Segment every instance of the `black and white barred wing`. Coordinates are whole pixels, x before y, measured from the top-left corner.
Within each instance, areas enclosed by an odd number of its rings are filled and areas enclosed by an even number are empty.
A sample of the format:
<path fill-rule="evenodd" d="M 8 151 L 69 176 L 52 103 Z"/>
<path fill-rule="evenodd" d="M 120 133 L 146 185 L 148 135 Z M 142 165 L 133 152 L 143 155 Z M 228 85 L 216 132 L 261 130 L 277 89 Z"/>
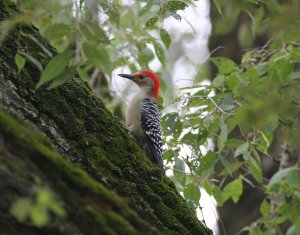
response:
<path fill-rule="evenodd" d="M 143 130 L 148 140 L 150 150 L 153 160 L 159 167 L 159 168 L 163 169 L 162 150 L 162 142 L 161 127 L 158 107 L 155 101 L 147 98 L 143 100 L 141 112 L 141 122 Z"/>

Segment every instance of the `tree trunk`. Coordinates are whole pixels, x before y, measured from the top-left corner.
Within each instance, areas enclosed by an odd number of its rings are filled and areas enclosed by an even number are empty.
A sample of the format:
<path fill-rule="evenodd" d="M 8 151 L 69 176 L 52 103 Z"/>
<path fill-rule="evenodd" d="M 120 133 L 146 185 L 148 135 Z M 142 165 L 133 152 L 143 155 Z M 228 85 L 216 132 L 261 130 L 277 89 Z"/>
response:
<path fill-rule="evenodd" d="M 171 180 L 147 159 L 144 153 L 136 144 L 119 122 L 104 106 L 100 99 L 93 94 L 87 84 L 75 76 L 73 80 L 56 89 L 50 90 L 44 88 L 34 89 L 41 73 L 29 59 L 19 74 L 14 59 L 18 52 L 26 53 L 45 66 L 50 59 L 41 47 L 26 35 L 31 35 L 55 55 L 55 51 L 39 33 L 35 27 L 26 25 L 18 25 L 5 39 L 0 48 L 0 191 L 0 231 L 6 234 L 211 234 L 210 230 L 201 223 L 179 194 Z M 11 212 L 12 207 L 19 197 L 34 197 L 39 187 L 49 188 L 62 202 L 66 215 L 62 220 L 53 215 L 45 227 L 37 227 L 29 221 L 22 222 L 14 217 Z M 0 0 L 0 21 L 14 14 L 16 8 L 7 0 Z"/>

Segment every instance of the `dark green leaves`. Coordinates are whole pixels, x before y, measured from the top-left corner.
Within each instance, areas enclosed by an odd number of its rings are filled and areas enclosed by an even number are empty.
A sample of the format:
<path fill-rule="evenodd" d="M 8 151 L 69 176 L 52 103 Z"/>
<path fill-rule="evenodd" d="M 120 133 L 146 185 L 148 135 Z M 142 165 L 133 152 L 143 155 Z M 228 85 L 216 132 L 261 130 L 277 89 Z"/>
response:
<path fill-rule="evenodd" d="M 144 24 L 145 29 L 153 29 L 155 27 L 156 23 L 158 20 L 159 19 L 158 16 L 153 16 L 155 17 L 152 17 L 146 21 L 145 26 Z"/>
<path fill-rule="evenodd" d="M 58 54 L 49 61 L 51 62 L 49 62 L 44 70 L 38 83 L 36 86 L 36 88 L 38 88 L 44 84 L 52 80 L 56 77 L 62 73 L 69 64 L 73 54 L 73 52 L 69 50 L 67 50 L 63 52 L 59 54 Z"/>
<path fill-rule="evenodd" d="M 164 6 L 165 10 L 167 10 L 171 12 L 175 12 L 179 10 L 184 10 L 188 5 L 182 1 L 168 1 L 166 5 Z"/>

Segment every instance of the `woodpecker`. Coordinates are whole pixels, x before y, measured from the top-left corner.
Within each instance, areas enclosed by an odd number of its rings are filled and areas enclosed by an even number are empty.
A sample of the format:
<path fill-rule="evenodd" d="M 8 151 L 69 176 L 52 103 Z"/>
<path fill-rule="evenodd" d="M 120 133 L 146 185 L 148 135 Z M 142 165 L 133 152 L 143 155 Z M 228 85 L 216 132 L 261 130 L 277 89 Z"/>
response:
<path fill-rule="evenodd" d="M 128 79 L 132 81 L 138 85 L 139 91 L 135 95 L 130 102 L 128 106 L 126 117 L 126 123 L 130 133 L 137 141 L 138 143 L 144 150 L 150 159 L 161 169 L 163 169 L 162 150 L 162 144 L 161 127 L 159 114 L 159 110 L 157 105 L 157 101 L 160 87 L 160 82 L 158 78 L 154 73 L 149 71 L 144 70 L 131 74 L 117 74 L 120 76 Z"/>

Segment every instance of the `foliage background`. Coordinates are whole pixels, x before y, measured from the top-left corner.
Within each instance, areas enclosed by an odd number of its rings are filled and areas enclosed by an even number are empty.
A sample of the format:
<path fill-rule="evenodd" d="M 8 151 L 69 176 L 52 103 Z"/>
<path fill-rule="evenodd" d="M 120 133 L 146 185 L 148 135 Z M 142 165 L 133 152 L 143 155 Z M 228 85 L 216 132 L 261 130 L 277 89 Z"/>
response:
<path fill-rule="evenodd" d="M 162 92 L 158 103 L 162 107 L 174 102 L 177 112 L 162 113 L 165 146 L 164 159 L 174 172 L 172 177 L 192 208 L 200 208 L 200 186 L 217 201 L 220 214 L 220 233 L 234 234 L 242 231 L 252 234 L 298 234 L 300 230 L 300 221 L 298 215 L 300 211 L 299 152 L 299 106 L 300 102 L 299 81 L 300 77 L 299 66 L 299 21 L 300 3 L 296 0 L 283 1 L 273 0 L 262 1 L 256 0 L 231 1 L 216 0 L 211 3 L 212 34 L 209 47 L 213 53 L 205 68 L 199 64 L 199 72 L 195 77 L 193 85 L 189 87 L 181 87 L 178 93 L 169 81 L 162 79 Z M 167 62 L 165 52 L 172 43 L 172 38 L 164 27 L 164 19 L 171 17 L 179 21 L 183 20 L 180 13 L 188 7 L 194 7 L 194 1 L 135 1 L 131 2 L 86 0 L 77 2 L 48 0 L 44 2 L 30 0 L 20 2 L 20 14 L 1 24 L 0 40 L 3 40 L 8 31 L 18 22 L 33 22 L 58 50 L 60 54 L 54 55 L 40 44 L 32 36 L 23 34 L 43 49 L 52 59 L 44 69 L 42 63 L 27 53 L 19 51 L 15 59 L 20 71 L 27 60 L 33 62 L 41 72 L 41 78 L 37 88 L 44 85 L 52 89 L 70 80 L 76 70 L 83 80 L 89 81 L 97 93 L 105 99 L 111 110 L 121 117 L 123 109 L 117 101 L 111 97 L 109 87 L 109 77 L 114 69 L 126 66 L 132 71 L 148 68 L 150 62 L 157 58 L 161 65 L 161 72 L 165 74 L 172 67 Z M 204 80 L 212 81 L 209 85 L 202 85 Z M 173 92 L 167 91 L 170 86 Z"/>

